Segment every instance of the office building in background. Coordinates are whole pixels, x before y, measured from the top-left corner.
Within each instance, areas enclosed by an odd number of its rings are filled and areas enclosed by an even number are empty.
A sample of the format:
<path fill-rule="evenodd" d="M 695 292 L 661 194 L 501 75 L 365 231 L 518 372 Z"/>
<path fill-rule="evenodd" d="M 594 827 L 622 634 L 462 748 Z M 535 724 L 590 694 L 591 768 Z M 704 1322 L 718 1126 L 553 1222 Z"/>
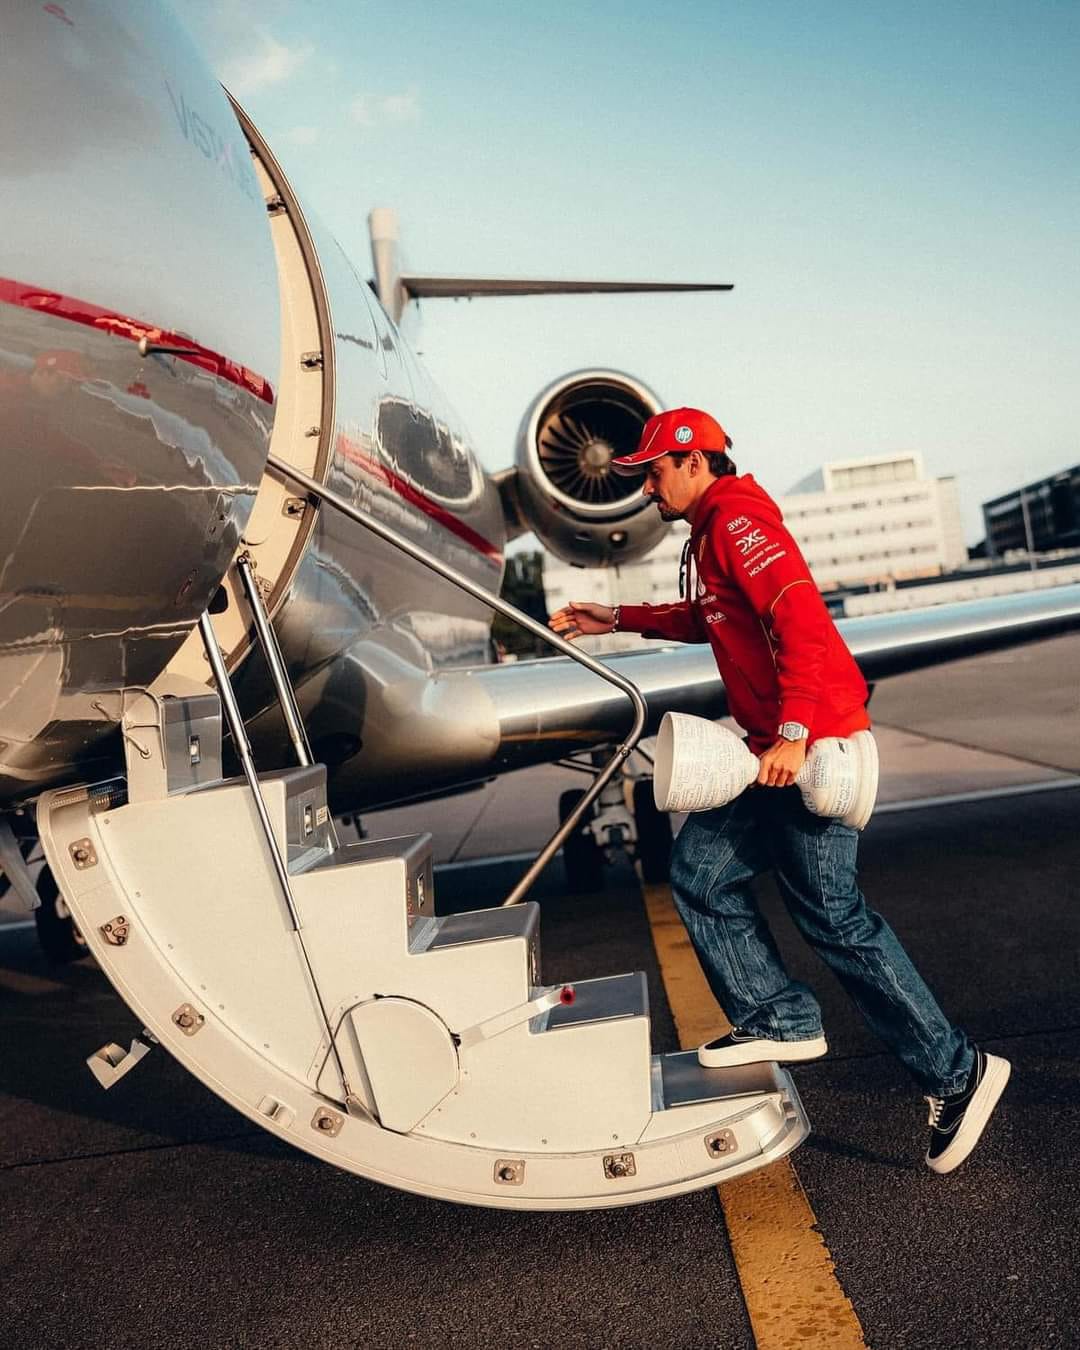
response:
<path fill-rule="evenodd" d="M 982 508 L 986 532 L 986 551 L 989 556 L 999 558 L 1014 550 L 1040 552 L 1080 546 L 1080 464 L 984 503 Z"/>

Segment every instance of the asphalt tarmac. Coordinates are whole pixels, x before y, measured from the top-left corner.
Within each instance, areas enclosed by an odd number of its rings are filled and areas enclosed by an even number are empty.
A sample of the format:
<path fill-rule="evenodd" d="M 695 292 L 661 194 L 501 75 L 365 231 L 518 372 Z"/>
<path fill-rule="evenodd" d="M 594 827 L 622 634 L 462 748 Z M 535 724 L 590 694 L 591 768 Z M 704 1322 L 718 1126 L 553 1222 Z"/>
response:
<path fill-rule="evenodd" d="M 4 1350 L 56 1347 L 533 1347 L 568 1346 L 751 1347 L 755 1343 L 716 1190 L 629 1210 L 557 1214 L 510 1213 L 457 1207 L 408 1195 L 333 1170 L 257 1131 L 157 1049 L 109 1094 L 100 1090 L 83 1064 L 88 1052 L 139 1028 L 91 962 L 53 968 L 41 956 L 30 928 L 8 925 L 0 931 L 0 1342 Z M 899 933 L 946 1009 L 986 1047 L 1013 1060 L 1014 1076 L 978 1150 L 961 1170 L 942 1179 L 923 1168 L 926 1106 L 904 1073 L 860 1022 L 836 983 L 795 935 L 770 884 L 761 897 L 793 973 L 811 983 L 823 1002 L 831 1054 L 795 1072 L 815 1132 L 791 1159 L 870 1347 L 1052 1347 L 1080 1341 L 1074 1288 L 1080 1259 L 1080 790 L 1073 779 L 1028 795 L 1014 772 L 1008 796 L 879 813 L 863 837 L 862 886 Z M 677 1041 L 635 873 L 625 864 L 612 868 L 602 894 L 569 895 L 558 859 L 539 882 L 545 982 L 644 969 L 649 977 L 655 1050 L 675 1049 Z M 499 900 L 525 864 L 476 859 L 439 870 L 435 884 L 439 909 L 469 908 Z M 512 809 L 520 819 L 530 800 L 519 777 Z M 823 1345 L 791 1326 L 791 1346 Z M 535 805 L 551 810 L 542 770 Z M 997 708 L 1002 694 L 984 680 L 982 694 Z M 1071 769 L 1068 754 L 1038 760 Z M 1027 669 L 1028 688 L 1047 667 Z"/>

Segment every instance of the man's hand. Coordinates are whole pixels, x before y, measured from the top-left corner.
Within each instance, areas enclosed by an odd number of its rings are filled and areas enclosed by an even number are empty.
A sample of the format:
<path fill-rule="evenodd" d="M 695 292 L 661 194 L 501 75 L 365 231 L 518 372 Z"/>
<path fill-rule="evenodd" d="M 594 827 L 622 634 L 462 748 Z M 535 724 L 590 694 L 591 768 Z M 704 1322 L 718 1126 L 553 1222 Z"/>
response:
<path fill-rule="evenodd" d="M 756 781 L 758 785 L 770 787 L 787 787 L 793 783 L 806 758 L 807 740 L 791 741 L 780 738 L 761 755 L 759 773 Z"/>
<path fill-rule="evenodd" d="M 606 634 L 612 631 L 614 620 L 614 610 L 611 606 L 590 602 L 572 602 L 549 617 L 549 627 L 557 634 L 567 640 L 572 641 L 581 636 Z"/>

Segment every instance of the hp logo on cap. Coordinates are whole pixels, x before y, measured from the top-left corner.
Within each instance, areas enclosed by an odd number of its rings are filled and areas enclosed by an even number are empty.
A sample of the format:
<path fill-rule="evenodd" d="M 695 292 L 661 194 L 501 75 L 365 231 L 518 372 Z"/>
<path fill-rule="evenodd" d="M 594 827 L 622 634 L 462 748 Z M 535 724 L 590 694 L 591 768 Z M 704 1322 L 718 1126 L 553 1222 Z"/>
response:
<path fill-rule="evenodd" d="M 688 443 L 692 440 L 693 434 L 692 429 L 686 425 L 681 425 L 675 429 L 674 435 L 675 439 L 680 444 Z"/>

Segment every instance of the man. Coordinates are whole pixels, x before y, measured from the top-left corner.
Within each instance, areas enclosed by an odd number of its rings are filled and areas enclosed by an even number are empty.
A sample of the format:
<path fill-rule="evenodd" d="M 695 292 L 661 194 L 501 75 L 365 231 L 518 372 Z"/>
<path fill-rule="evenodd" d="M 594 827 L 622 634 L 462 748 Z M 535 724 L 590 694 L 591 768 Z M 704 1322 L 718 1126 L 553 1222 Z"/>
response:
<path fill-rule="evenodd" d="M 711 415 L 681 407 L 649 418 L 635 453 L 611 461 L 617 473 L 645 474 L 643 494 L 655 502 L 664 520 L 686 519 L 691 525 L 685 599 L 678 604 L 609 606 L 575 602 L 551 616 L 551 628 L 568 638 L 623 630 L 687 642 L 710 642 L 723 681 L 729 707 L 761 761 L 756 787 L 721 809 L 692 814 L 677 838 L 671 861 L 671 889 L 715 995 L 733 1023 L 731 1032 L 699 1048 L 704 1066 L 816 1059 L 827 1052 L 819 1005 L 808 987 L 790 978 L 752 895 L 751 882 L 771 869 L 796 926 L 836 975 L 872 1029 L 904 1063 L 929 1100 L 931 1135 L 926 1164 L 939 1174 L 955 1169 L 974 1148 L 1010 1076 L 1009 1062 L 979 1049 L 943 1013 L 889 925 L 867 905 L 856 880 L 857 830 L 808 812 L 794 781 L 814 740 L 826 736 L 847 736 L 869 727 L 866 683 L 832 620 L 779 508 L 750 475 L 739 475 L 727 452 L 733 443 Z"/>

